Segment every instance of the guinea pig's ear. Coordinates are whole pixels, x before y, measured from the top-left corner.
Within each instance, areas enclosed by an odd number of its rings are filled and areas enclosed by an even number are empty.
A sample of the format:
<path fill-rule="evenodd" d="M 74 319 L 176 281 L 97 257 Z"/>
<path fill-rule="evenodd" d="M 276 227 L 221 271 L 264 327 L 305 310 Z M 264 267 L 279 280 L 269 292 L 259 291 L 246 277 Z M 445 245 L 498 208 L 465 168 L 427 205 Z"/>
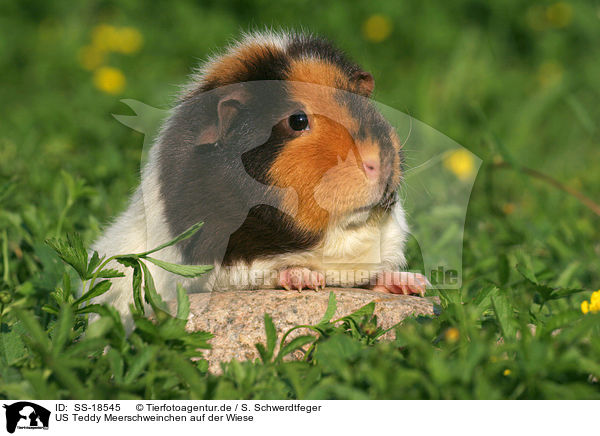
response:
<path fill-rule="evenodd" d="M 231 127 L 232 123 L 242 106 L 244 105 L 248 98 L 247 93 L 242 89 L 238 87 L 238 88 L 231 91 L 224 95 L 219 101 L 217 106 L 218 124 L 218 137 L 223 138 Z"/>
<path fill-rule="evenodd" d="M 374 88 L 374 79 L 372 75 L 368 72 L 362 71 L 356 71 L 352 76 L 351 80 L 355 85 L 358 93 L 366 97 L 370 97 Z"/>
<path fill-rule="evenodd" d="M 248 94 L 242 88 L 235 86 L 228 86 L 226 90 L 218 97 L 216 105 L 216 116 L 208 125 L 204 127 L 199 139 L 199 143 L 215 143 L 224 137 L 227 133 L 240 109 L 248 99 Z"/>

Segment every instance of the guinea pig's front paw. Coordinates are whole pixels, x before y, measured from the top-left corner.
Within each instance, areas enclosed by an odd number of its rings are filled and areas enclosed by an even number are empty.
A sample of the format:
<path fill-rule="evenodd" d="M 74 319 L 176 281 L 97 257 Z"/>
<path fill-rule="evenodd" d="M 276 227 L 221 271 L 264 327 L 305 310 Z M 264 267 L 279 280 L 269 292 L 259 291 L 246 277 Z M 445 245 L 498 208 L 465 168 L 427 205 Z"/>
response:
<path fill-rule="evenodd" d="M 279 285 L 289 291 L 293 289 L 300 291 L 305 288 L 317 290 L 325 288 L 325 277 L 322 273 L 301 267 L 292 267 L 284 269 L 279 272 Z"/>
<path fill-rule="evenodd" d="M 419 273 L 403 272 L 383 272 L 378 275 L 376 284 L 373 289 L 374 290 L 390 293 L 408 295 L 417 294 L 424 297 L 426 288 L 429 283 L 425 276 Z"/>

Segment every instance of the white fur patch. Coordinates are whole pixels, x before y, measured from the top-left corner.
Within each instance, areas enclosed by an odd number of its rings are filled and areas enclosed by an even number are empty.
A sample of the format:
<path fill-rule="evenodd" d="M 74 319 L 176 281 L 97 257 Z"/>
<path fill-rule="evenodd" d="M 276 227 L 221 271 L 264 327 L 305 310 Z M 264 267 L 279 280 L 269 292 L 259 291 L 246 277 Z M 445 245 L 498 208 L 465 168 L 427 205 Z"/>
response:
<path fill-rule="evenodd" d="M 110 257 L 115 255 L 134 254 L 144 252 L 172 239 L 164 214 L 164 206 L 160 197 L 159 172 L 157 157 L 159 146 L 155 145 L 150 152 L 150 159 L 143 171 L 141 184 L 133 195 L 126 210 L 106 229 L 101 237 L 92 245 L 92 249 L 98 252 L 100 256 Z M 96 298 L 92 303 L 106 303 L 115 307 L 121 313 L 128 331 L 133 326 L 129 306 L 133 303 L 132 280 L 132 271 L 113 260 L 106 266 L 126 273 L 126 277 L 111 279 L 112 285 L 108 292 Z M 148 261 L 146 264 L 152 275 L 157 289 L 165 300 L 175 299 L 177 282 L 183 282 L 182 278 L 164 271 Z M 168 262 L 181 264 L 182 260 L 181 252 L 174 247 L 167 247 L 151 256 Z"/>

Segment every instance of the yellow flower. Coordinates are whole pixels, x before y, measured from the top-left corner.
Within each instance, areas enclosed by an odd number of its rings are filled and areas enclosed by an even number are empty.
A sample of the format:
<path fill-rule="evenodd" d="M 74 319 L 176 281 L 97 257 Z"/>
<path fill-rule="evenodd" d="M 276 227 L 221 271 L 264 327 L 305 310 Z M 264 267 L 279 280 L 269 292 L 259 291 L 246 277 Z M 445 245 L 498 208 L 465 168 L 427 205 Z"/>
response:
<path fill-rule="evenodd" d="M 504 376 L 509 376 L 511 374 L 511 370 L 507 368 L 507 369 L 504 370 L 503 373 Z"/>
<path fill-rule="evenodd" d="M 446 340 L 450 342 L 454 342 L 458 341 L 460 337 L 460 333 L 458 329 L 453 327 L 452 327 L 448 329 L 447 329 L 444 335 Z"/>
<path fill-rule="evenodd" d="M 135 27 L 116 27 L 106 24 L 101 24 L 92 29 L 92 46 L 101 51 L 110 51 L 128 54 L 134 53 L 139 50 L 143 42 L 143 38 L 140 32 Z"/>
<path fill-rule="evenodd" d="M 600 312 L 600 289 L 592 294 L 590 301 L 590 306 L 589 308 L 592 313 L 595 313 Z"/>
<path fill-rule="evenodd" d="M 375 43 L 382 42 L 390 36 L 392 29 L 392 24 L 390 20 L 386 17 L 382 15 L 377 14 L 369 17 L 363 24 L 362 30 L 365 37 L 368 40 Z"/>
<path fill-rule="evenodd" d="M 118 45 L 118 41 L 119 37 L 117 28 L 111 25 L 105 24 L 100 24 L 95 27 L 92 31 L 92 44 L 97 50 L 106 51 L 110 51 L 114 46 Z"/>
<path fill-rule="evenodd" d="M 80 49 L 78 56 L 80 64 L 87 70 L 93 70 L 101 65 L 104 59 L 104 53 L 102 50 L 98 50 L 94 45 L 88 45 Z"/>
<path fill-rule="evenodd" d="M 585 299 L 581 304 L 581 310 L 584 315 L 590 312 L 594 314 L 600 312 L 600 289 L 599 291 L 594 292 L 591 297 L 589 302 Z"/>
<path fill-rule="evenodd" d="M 458 149 L 449 153 L 444 159 L 444 166 L 456 175 L 460 180 L 467 180 L 472 177 L 475 167 L 474 160 L 472 154 L 466 150 L 462 149 Z"/>
<path fill-rule="evenodd" d="M 546 8 L 546 18 L 549 23 L 553 26 L 559 28 L 566 27 L 571 23 L 572 19 L 572 7 L 569 3 L 563 2 L 558 2 Z"/>
<path fill-rule="evenodd" d="M 101 67 L 94 72 L 93 82 L 96 87 L 102 91 L 111 94 L 117 94 L 121 93 L 125 86 L 126 80 L 122 72 L 118 69 L 111 67 Z"/>
<path fill-rule="evenodd" d="M 581 304 L 581 310 L 583 314 L 587 314 L 589 311 L 589 302 L 586 300 L 584 300 Z"/>
<path fill-rule="evenodd" d="M 131 54 L 137 52 L 140 48 L 142 44 L 143 40 L 141 33 L 136 29 L 132 27 L 124 27 L 117 29 L 117 38 L 115 42 L 116 44 L 112 49 L 117 52 L 127 54 Z"/>

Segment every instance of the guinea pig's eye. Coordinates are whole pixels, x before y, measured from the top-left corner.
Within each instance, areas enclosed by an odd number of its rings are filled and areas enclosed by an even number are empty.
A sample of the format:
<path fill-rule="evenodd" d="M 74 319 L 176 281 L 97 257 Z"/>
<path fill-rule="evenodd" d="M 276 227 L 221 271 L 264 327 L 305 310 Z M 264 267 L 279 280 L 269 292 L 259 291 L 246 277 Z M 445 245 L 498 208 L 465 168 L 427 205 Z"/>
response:
<path fill-rule="evenodd" d="M 288 121 L 290 128 L 295 131 L 299 131 L 308 130 L 309 126 L 309 121 L 308 117 L 306 113 L 302 111 L 299 111 L 289 116 Z"/>

